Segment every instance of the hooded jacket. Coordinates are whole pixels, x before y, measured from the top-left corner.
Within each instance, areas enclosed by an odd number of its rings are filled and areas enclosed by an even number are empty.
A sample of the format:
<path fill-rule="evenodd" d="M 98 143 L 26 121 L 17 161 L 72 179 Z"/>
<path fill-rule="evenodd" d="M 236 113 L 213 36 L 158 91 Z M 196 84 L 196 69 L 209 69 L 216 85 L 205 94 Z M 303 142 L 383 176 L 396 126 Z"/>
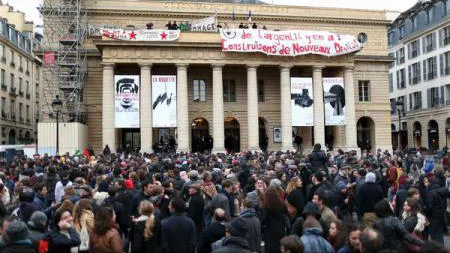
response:
<path fill-rule="evenodd" d="M 319 228 L 308 228 L 303 231 L 303 236 L 301 236 L 301 239 L 304 245 L 304 252 L 316 252 L 329 253 L 333 253 L 335 252 L 333 247 L 332 246 L 327 240 L 322 237 L 322 230 Z"/>
<path fill-rule="evenodd" d="M 252 208 L 251 208 L 243 210 L 238 217 L 245 221 L 245 226 L 246 226 L 248 230 L 245 238 L 248 242 L 249 248 L 252 252 L 258 252 L 260 248 L 261 238 L 261 225 L 259 220 L 256 216 L 256 211 Z"/>
<path fill-rule="evenodd" d="M 239 237 L 229 236 L 231 237 L 226 237 L 223 241 L 222 247 L 213 251 L 213 253 L 249 253 L 253 252 L 249 249 L 249 246 L 247 240 Z"/>

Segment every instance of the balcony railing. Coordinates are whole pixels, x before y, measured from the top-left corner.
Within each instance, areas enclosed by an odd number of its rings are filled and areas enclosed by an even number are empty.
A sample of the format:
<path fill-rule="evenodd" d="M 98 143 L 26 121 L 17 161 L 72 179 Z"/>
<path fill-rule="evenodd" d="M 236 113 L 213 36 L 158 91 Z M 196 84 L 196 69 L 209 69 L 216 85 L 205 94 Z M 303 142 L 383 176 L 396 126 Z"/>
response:
<path fill-rule="evenodd" d="M 30 75 L 30 71 L 28 70 L 26 70 L 25 73 L 28 77 Z"/>
<path fill-rule="evenodd" d="M 19 67 L 18 71 L 19 69 L 19 72 L 23 72 L 23 67 Z"/>
<path fill-rule="evenodd" d="M 26 120 L 27 123 L 30 123 L 31 121 L 28 117 Z"/>
<path fill-rule="evenodd" d="M 22 90 L 19 90 L 19 96 L 23 97 L 24 93 Z"/>

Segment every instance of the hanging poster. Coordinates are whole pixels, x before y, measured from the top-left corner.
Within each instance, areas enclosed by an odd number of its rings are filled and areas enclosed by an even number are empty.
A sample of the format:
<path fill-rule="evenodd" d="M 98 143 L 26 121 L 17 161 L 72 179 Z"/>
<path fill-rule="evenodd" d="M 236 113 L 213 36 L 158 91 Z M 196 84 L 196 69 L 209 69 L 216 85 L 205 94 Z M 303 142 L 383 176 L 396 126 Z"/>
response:
<path fill-rule="evenodd" d="M 295 78 L 291 78 L 291 104 L 292 122 L 292 126 L 313 126 L 314 122 L 313 113 L 313 97 L 312 78 L 297 78 L 293 77 Z"/>
<path fill-rule="evenodd" d="M 115 75 L 115 128 L 140 128 L 140 100 L 139 93 L 140 79 L 139 75 Z"/>
<path fill-rule="evenodd" d="M 335 78 L 323 78 L 324 99 L 325 121 L 325 125 L 331 126 L 336 125 L 345 125 L 345 100 L 344 79 L 341 77 L 337 77 Z"/>
<path fill-rule="evenodd" d="M 217 24 L 216 19 L 217 19 L 215 15 L 202 19 L 193 21 L 191 27 L 191 31 L 200 32 L 217 32 Z"/>
<path fill-rule="evenodd" d="M 276 143 L 281 143 L 282 141 L 282 128 L 279 126 L 273 126 L 273 142 Z"/>
<path fill-rule="evenodd" d="M 177 127 L 177 103 L 176 99 L 177 95 L 176 82 L 176 76 L 154 75 L 152 78 L 152 93 L 153 127 L 162 128 L 173 127 Z"/>

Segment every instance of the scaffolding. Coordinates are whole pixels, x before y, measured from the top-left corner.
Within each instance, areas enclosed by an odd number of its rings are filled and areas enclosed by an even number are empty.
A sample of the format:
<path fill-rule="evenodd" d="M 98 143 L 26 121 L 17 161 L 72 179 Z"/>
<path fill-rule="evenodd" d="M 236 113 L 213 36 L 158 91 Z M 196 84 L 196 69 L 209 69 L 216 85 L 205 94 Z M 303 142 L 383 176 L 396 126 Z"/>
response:
<path fill-rule="evenodd" d="M 87 76 L 87 51 L 84 47 L 88 34 L 87 17 L 86 11 L 83 7 L 83 0 L 44 0 L 40 10 L 44 20 L 44 32 L 45 36 L 42 45 L 42 55 L 44 59 L 43 70 L 43 87 L 44 103 L 43 114 L 52 117 L 52 109 L 51 104 L 57 94 L 63 102 L 62 115 L 63 121 L 85 123 L 86 121 L 86 109 L 83 99 L 83 90 Z"/>

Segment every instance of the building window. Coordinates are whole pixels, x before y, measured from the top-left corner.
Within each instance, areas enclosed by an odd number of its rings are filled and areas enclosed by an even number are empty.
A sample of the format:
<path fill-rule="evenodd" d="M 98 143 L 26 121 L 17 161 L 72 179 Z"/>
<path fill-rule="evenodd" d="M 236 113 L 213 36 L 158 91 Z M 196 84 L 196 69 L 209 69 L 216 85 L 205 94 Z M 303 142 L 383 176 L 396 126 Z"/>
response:
<path fill-rule="evenodd" d="M 22 79 L 23 78 L 19 77 L 19 92 L 22 93 L 23 91 L 22 83 Z"/>
<path fill-rule="evenodd" d="M 396 60 L 396 54 L 394 53 L 389 53 L 389 56 L 393 58 L 393 61 L 389 64 L 389 68 L 393 68 L 395 66 Z"/>
<path fill-rule="evenodd" d="M 198 102 L 202 102 L 206 101 L 206 85 L 204 80 L 193 80 L 193 101 Z"/>
<path fill-rule="evenodd" d="M 403 106 L 399 108 L 401 108 L 401 113 L 404 114 L 406 110 L 407 104 L 406 105 L 407 100 L 406 102 L 406 98 L 405 96 L 401 96 L 397 98 L 397 101 L 399 101 L 403 103 Z M 396 112 L 398 108 L 397 107 L 397 106 L 395 106 L 396 108 Z"/>
<path fill-rule="evenodd" d="M 393 92 L 393 84 L 394 82 L 393 77 L 393 73 L 390 73 L 389 76 L 389 92 Z"/>
<path fill-rule="evenodd" d="M 1 111 L 2 115 L 1 115 L 2 117 L 5 116 L 6 110 L 6 99 L 5 97 L 1 97 L 1 109 L 0 107 Z"/>
<path fill-rule="evenodd" d="M 11 64 L 15 64 L 15 58 L 14 60 L 15 55 L 13 50 L 10 50 L 10 62 Z"/>
<path fill-rule="evenodd" d="M 448 27 L 443 28 L 439 31 L 440 37 L 440 46 L 442 47 L 447 45 L 450 44 L 450 26 L 446 26 Z"/>
<path fill-rule="evenodd" d="M 11 100 L 10 109 L 11 116 L 14 120 L 15 118 L 15 100 Z"/>
<path fill-rule="evenodd" d="M 422 41 L 423 48 L 423 52 L 426 53 L 430 52 L 436 49 L 436 34 L 434 33 L 430 33 L 432 34 L 429 34 L 423 38 L 423 43 Z"/>
<path fill-rule="evenodd" d="M 360 80 L 358 83 L 359 97 L 359 101 L 362 102 L 369 102 L 370 100 L 370 81 L 366 80 Z"/>
<path fill-rule="evenodd" d="M 421 80 L 421 73 L 420 62 L 418 62 L 408 66 L 408 72 L 409 84 L 416 84 L 420 82 Z"/>
<path fill-rule="evenodd" d="M 5 46 L 1 44 L 0 45 L 0 58 L 6 57 L 5 56 L 4 54 L 5 50 Z"/>
<path fill-rule="evenodd" d="M 445 98 L 446 102 L 445 103 L 446 105 L 450 105 L 450 84 L 446 84 L 448 85 L 445 85 L 445 94 L 446 94 Z"/>
<path fill-rule="evenodd" d="M 30 94 L 29 89 L 29 81 L 26 81 L 26 94 L 29 95 Z"/>
<path fill-rule="evenodd" d="M 416 40 L 412 42 L 408 45 L 408 59 L 412 59 L 420 55 L 420 40 Z"/>
<path fill-rule="evenodd" d="M 440 72 L 441 76 L 443 76 L 450 75 L 450 51 L 449 51 L 445 53 L 440 55 Z"/>
<path fill-rule="evenodd" d="M 391 113 L 392 114 L 390 115 L 395 114 L 396 110 L 396 100 L 395 98 L 391 98 L 390 101 Z"/>
<path fill-rule="evenodd" d="M 15 89 L 14 82 L 15 77 L 14 74 L 11 73 L 10 76 L 10 85 L 11 89 Z"/>
<path fill-rule="evenodd" d="M 1 85 L 3 86 L 7 85 L 5 84 L 5 80 L 6 76 L 5 78 L 6 72 L 5 74 L 5 69 L 1 69 L 1 78 L 0 76 L 1 80 Z"/>
<path fill-rule="evenodd" d="M 402 64 L 405 62 L 405 50 L 404 48 L 400 48 L 397 52 L 397 65 Z"/>
<path fill-rule="evenodd" d="M 439 106 L 440 101 L 439 96 L 439 87 L 435 87 L 433 88 L 427 89 L 427 96 L 428 108 L 431 108 Z"/>
<path fill-rule="evenodd" d="M 410 106 L 410 110 L 418 110 L 422 109 L 422 94 L 419 90 L 419 92 L 415 92 L 411 94 L 410 95 L 410 102 L 409 100 Z"/>
<path fill-rule="evenodd" d="M 19 61 L 18 65 L 19 63 L 19 68 L 22 68 L 23 66 L 23 60 L 22 56 L 19 55 Z"/>
<path fill-rule="evenodd" d="M 30 106 L 28 105 L 26 105 L 26 119 L 28 123 L 30 120 L 30 116 L 29 118 L 30 114 L 29 115 Z"/>
<path fill-rule="evenodd" d="M 23 116 L 22 109 L 23 111 L 23 104 L 19 102 L 19 119 L 22 120 Z"/>
<path fill-rule="evenodd" d="M 435 56 L 433 57 L 431 57 L 423 61 L 423 77 L 424 81 L 431 80 L 437 77 L 437 57 Z"/>
<path fill-rule="evenodd" d="M 400 40 L 404 38 L 405 34 L 405 25 L 403 24 L 399 26 L 399 38 Z"/>
<path fill-rule="evenodd" d="M 398 70 L 396 74 L 397 76 L 397 89 L 402 89 L 406 87 L 405 73 L 405 69 L 401 69 L 399 70 Z"/>
<path fill-rule="evenodd" d="M 258 92 L 258 102 L 263 102 L 265 101 L 264 92 L 264 80 L 258 80 L 258 88 L 257 86 Z"/>
<path fill-rule="evenodd" d="M 223 98 L 224 102 L 236 102 L 236 85 L 235 80 L 228 79 L 224 79 L 226 80 L 223 80 Z"/>

